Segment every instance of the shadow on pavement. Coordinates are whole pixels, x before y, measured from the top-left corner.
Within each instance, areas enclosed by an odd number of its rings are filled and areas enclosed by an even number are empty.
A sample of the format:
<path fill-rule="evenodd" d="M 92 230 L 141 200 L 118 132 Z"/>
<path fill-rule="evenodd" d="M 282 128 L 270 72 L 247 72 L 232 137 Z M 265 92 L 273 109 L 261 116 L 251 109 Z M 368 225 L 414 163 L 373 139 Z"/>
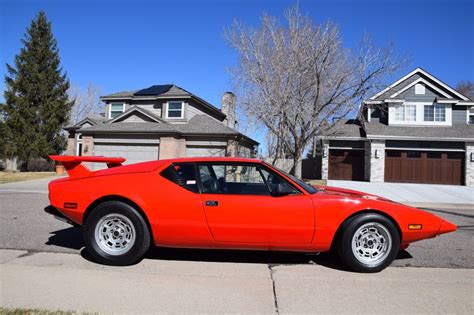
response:
<path fill-rule="evenodd" d="M 145 256 L 144 259 L 206 262 L 242 263 L 265 264 L 272 266 L 281 265 L 301 265 L 314 264 L 324 266 L 333 269 L 348 271 L 333 254 L 329 253 L 313 254 L 309 253 L 287 252 L 254 251 L 242 250 L 194 249 L 174 248 L 156 247 L 152 246 Z M 77 227 L 71 227 L 61 230 L 54 231 L 45 245 L 53 245 L 76 250 L 82 249 L 80 253 L 83 258 L 92 262 L 93 259 L 84 247 L 82 229 Z M 413 258 L 411 254 L 405 250 L 401 250 L 395 260 L 400 260 Z"/>
<path fill-rule="evenodd" d="M 48 240 L 45 244 L 48 245 L 53 245 L 66 248 L 79 250 L 85 246 L 83 239 L 82 228 L 78 227 L 70 227 L 65 229 L 54 231 L 49 234 L 51 234 Z"/>

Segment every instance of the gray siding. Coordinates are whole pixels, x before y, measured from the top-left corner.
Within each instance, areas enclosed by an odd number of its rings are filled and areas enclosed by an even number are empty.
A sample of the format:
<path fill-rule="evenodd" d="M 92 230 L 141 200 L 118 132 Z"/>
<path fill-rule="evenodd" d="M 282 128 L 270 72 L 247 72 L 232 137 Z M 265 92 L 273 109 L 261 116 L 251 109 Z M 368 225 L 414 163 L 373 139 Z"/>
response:
<path fill-rule="evenodd" d="M 391 95 L 401 90 L 407 86 L 421 77 L 418 73 L 417 73 L 412 76 L 408 78 L 404 81 L 395 86 L 376 98 L 378 100 L 383 100 L 389 98 L 390 96 Z"/>
<path fill-rule="evenodd" d="M 467 123 L 467 110 L 468 112 L 467 106 L 461 106 L 453 105 L 452 108 L 452 124 L 455 125 L 462 125 Z"/>
<path fill-rule="evenodd" d="M 446 97 L 433 90 L 429 87 L 425 85 L 425 94 L 415 94 L 415 86 L 413 86 L 408 89 L 396 97 L 398 99 L 403 99 L 408 102 L 432 102 L 438 97 Z"/>

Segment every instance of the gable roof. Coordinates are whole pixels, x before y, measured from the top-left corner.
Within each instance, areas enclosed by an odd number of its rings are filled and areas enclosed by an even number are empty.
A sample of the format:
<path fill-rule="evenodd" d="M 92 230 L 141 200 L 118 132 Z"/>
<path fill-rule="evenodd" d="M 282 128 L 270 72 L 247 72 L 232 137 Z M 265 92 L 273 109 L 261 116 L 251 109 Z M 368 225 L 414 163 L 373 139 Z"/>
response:
<path fill-rule="evenodd" d="M 203 99 L 192 93 L 174 84 L 165 84 L 161 85 L 154 85 L 144 89 L 129 91 L 123 91 L 99 97 L 102 101 L 127 100 L 154 100 L 159 99 L 182 98 L 190 98 L 194 100 L 199 104 L 208 110 L 212 111 L 217 116 L 223 120 L 226 116 L 223 112 L 213 105 Z"/>
<path fill-rule="evenodd" d="M 78 123 L 68 126 L 63 129 L 68 130 L 74 130 L 79 129 L 86 123 L 90 123 L 88 124 L 95 125 L 100 124 L 108 120 L 104 118 L 97 118 L 85 117 L 85 118 L 78 122 Z"/>
<path fill-rule="evenodd" d="M 132 115 L 133 113 L 138 112 L 148 117 L 154 121 L 157 122 L 164 123 L 168 123 L 162 119 L 151 112 L 141 107 L 139 107 L 134 105 L 121 114 L 106 122 L 109 123 L 113 123 L 121 120 Z"/>
<path fill-rule="evenodd" d="M 138 134 L 148 133 L 172 135 L 185 136 L 192 135 L 235 136 L 246 139 L 253 144 L 258 144 L 258 142 L 252 139 L 247 137 L 236 130 L 228 127 L 222 123 L 206 115 L 196 115 L 186 124 L 175 124 L 151 122 L 132 122 L 108 123 L 91 126 L 83 128 L 78 131 L 83 134 L 108 133 L 140 133 Z"/>
<path fill-rule="evenodd" d="M 381 101 L 389 98 L 407 85 L 413 86 L 415 84 L 414 81 L 423 80 L 423 82 L 432 88 L 438 91 L 443 91 L 443 95 L 449 98 L 453 96 L 460 100 L 465 101 L 469 101 L 470 99 L 464 95 L 455 90 L 445 83 L 435 77 L 423 69 L 418 67 L 383 90 L 370 97 L 368 101 Z"/>

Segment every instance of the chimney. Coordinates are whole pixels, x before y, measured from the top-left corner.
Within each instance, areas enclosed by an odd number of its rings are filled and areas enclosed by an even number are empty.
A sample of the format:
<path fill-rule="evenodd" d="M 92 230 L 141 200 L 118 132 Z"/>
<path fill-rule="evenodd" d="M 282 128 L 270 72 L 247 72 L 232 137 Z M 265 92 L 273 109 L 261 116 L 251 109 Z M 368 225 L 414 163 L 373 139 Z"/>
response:
<path fill-rule="evenodd" d="M 236 128 L 236 99 L 235 95 L 231 92 L 225 92 L 223 96 L 222 95 L 221 107 L 221 111 L 226 115 L 226 119 L 224 120 L 224 124 L 231 128 Z"/>

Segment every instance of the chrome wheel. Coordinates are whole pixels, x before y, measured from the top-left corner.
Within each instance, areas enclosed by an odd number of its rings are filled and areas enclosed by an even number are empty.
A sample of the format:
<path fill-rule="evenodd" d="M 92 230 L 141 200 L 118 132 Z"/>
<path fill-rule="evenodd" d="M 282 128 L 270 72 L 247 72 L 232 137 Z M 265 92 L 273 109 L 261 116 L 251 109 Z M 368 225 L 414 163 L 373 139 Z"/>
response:
<path fill-rule="evenodd" d="M 354 234 L 352 240 L 352 251 L 356 259 L 360 262 L 366 265 L 377 265 L 383 261 L 390 253 L 392 246 L 392 239 L 388 230 L 384 225 L 374 222 L 370 222 L 360 226 Z"/>
<path fill-rule="evenodd" d="M 95 229 L 95 240 L 100 249 L 106 253 L 115 256 L 125 254 L 131 249 L 135 242 L 136 236 L 135 228 L 130 219 L 123 215 L 115 213 L 111 213 L 101 218 L 98 222 Z"/>

